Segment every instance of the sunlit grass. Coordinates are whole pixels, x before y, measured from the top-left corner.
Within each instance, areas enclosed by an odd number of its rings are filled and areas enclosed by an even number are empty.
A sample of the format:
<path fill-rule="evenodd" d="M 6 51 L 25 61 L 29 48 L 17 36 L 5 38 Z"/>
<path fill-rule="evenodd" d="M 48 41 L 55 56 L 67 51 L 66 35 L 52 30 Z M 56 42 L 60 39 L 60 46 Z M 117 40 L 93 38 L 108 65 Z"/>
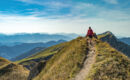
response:
<path fill-rule="evenodd" d="M 91 68 L 91 73 L 89 75 L 86 79 L 87 80 L 130 80 L 130 59 L 128 59 L 128 57 L 123 54 L 119 52 L 113 48 L 108 44 L 104 42 L 101 42 L 101 41 L 97 44 L 96 49 L 97 47 L 97 55 L 95 65 L 94 63 L 92 70 Z"/>
<path fill-rule="evenodd" d="M 28 61 L 34 59 L 42 58 L 46 57 L 50 55 L 52 55 L 56 53 L 57 53 L 59 47 L 60 48 L 65 44 L 63 43 L 56 45 L 48 48 L 42 51 L 40 51 L 40 52 L 30 56 L 21 60 L 14 62 L 16 63 L 20 63 Z"/>
<path fill-rule="evenodd" d="M 78 37 L 80 38 L 78 38 L 67 43 L 66 44 L 62 50 L 55 54 L 55 56 L 50 59 L 47 63 L 46 67 L 43 70 L 36 78 L 33 79 L 36 80 L 67 80 L 73 78 L 79 71 L 82 67 L 84 59 L 85 59 L 85 55 L 87 54 L 87 43 L 86 38 Z"/>

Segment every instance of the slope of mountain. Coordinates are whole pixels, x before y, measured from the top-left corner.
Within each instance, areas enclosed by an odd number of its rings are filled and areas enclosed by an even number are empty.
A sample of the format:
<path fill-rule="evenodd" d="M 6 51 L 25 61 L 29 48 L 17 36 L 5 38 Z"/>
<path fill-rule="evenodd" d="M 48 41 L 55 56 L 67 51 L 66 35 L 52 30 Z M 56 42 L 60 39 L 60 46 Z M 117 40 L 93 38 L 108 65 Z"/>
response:
<path fill-rule="evenodd" d="M 1 56 L 7 59 L 11 60 L 11 59 L 16 57 L 24 53 L 28 52 L 33 49 L 37 47 L 41 47 L 45 48 L 61 43 L 66 41 L 64 40 L 61 40 L 57 41 L 52 41 L 45 43 L 25 43 L 18 45 L 10 47 L 12 46 L 8 47 L 9 46 L 0 46 L 0 56 Z"/>
<path fill-rule="evenodd" d="M 45 49 L 45 47 L 37 47 L 33 49 L 20 55 L 16 57 L 11 59 L 11 61 L 17 61 L 25 58 L 32 55 L 37 53 Z"/>
<path fill-rule="evenodd" d="M 46 43 L 44 43 L 44 47 L 37 47 L 31 50 L 20 55 L 12 59 L 11 60 L 11 61 L 15 61 L 20 60 L 27 57 L 37 53 L 45 49 L 46 46 L 46 48 L 60 43 L 67 42 L 64 40 L 60 40 L 58 41 L 50 41 Z"/>
<path fill-rule="evenodd" d="M 126 38 L 119 38 L 119 40 L 129 45 L 130 45 L 130 38 L 128 37 Z"/>
<path fill-rule="evenodd" d="M 0 69 L 1 67 L 2 66 L 6 64 L 9 64 L 11 62 L 1 57 L 0 58 Z"/>
<path fill-rule="evenodd" d="M 43 63 L 42 69 L 40 69 L 39 73 L 35 74 L 30 73 L 29 77 L 34 80 L 129 80 L 130 78 L 130 61 L 128 57 L 123 54 L 119 52 L 115 49 L 111 47 L 108 43 L 93 39 L 93 43 L 91 44 L 90 45 L 89 40 L 87 40 L 87 38 L 80 37 L 76 39 L 69 42 L 63 43 L 59 45 L 62 46 L 63 44 L 63 47 L 58 50 L 54 55 L 54 56 L 47 61 L 48 62 Z M 52 46 L 54 47 L 49 48 L 50 52 L 51 51 L 57 46 Z M 35 68 L 32 68 L 33 72 L 36 72 L 37 70 L 36 66 Z M 48 49 L 47 50 L 46 54 L 49 54 Z M 78 77 L 83 77 L 82 79 L 78 79 Z M 37 55 L 35 55 L 31 57 L 33 58 L 34 57 Z M 37 56 L 39 55 L 38 53 Z M 42 55 L 44 54 L 39 54 Z M 39 67 L 40 63 L 38 66 Z M 83 70 L 85 69 L 86 71 Z M 44 50 L 43 52 L 45 52 Z M 94 46 L 91 46 L 92 45 Z M 83 73 L 85 74 L 82 74 Z"/>
<path fill-rule="evenodd" d="M 34 80 L 36 79 L 37 80 L 43 80 L 41 79 L 46 80 L 67 80 L 73 78 L 80 69 L 82 68 L 84 60 L 85 60 L 86 56 L 88 53 L 87 43 L 86 38 L 84 38 L 80 37 L 76 39 L 69 42 L 65 43 L 64 47 L 61 49 L 56 53 L 55 54 L 49 61 L 48 60 L 45 67 L 41 72 Z"/>
<path fill-rule="evenodd" d="M 113 34 L 109 31 L 108 31 L 104 33 L 99 35 L 99 37 L 98 35 L 99 39 L 105 42 L 107 42 L 113 47 L 119 51 L 123 52 L 124 54 L 130 57 L 130 46 L 122 42 L 115 37 L 114 34 Z"/>
<path fill-rule="evenodd" d="M 37 47 L 43 47 L 46 45 L 43 43 L 24 43 L 22 44 L 10 47 L 6 46 L 0 46 L 0 56 L 1 56 L 7 59 L 10 59 L 17 56 L 30 50 Z"/>
<path fill-rule="evenodd" d="M 93 65 L 92 70 L 91 68 L 90 72 L 88 76 L 86 76 L 86 80 L 129 80 L 130 78 L 130 59 L 128 57 L 121 53 L 116 50 L 109 45 L 108 43 L 99 41 L 96 46 L 97 51 L 97 55 L 95 59 L 96 59 L 95 63 Z"/>
<path fill-rule="evenodd" d="M 29 76 L 29 71 L 27 69 L 20 65 L 12 63 L 9 61 L 5 59 L 0 57 L 0 80 L 27 80 L 28 74 Z"/>
<path fill-rule="evenodd" d="M 18 61 L 15 62 L 18 63 L 24 66 L 30 70 L 41 61 L 45 61 L 45 62 L 49 59 L 56 53 L 61 49 L 63 48 L 66 43 L 63 43 L 56 45 L 48 48 L 37 53 L 29 56 L 29 57 L 22 59 Z"/>

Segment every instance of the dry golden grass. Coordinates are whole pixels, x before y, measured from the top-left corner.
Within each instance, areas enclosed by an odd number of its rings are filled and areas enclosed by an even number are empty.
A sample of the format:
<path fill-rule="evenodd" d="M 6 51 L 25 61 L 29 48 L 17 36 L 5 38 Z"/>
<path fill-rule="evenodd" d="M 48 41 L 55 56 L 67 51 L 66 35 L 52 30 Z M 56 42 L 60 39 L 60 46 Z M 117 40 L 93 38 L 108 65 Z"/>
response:
<path fill-rule="evenodd" d="M 36 80 L 67 80 L 73 78 L 79 71 L 82 67 L 85 57 L 85 56 L 87 53 L 87 43 L 86 38 L 78 37 L 80 38 L 78 38 L 67 43 L 66 44 L 62 50 L 61 50 L 52 57 L 52 59 L 51 59 L 47 62 L 46 66 L 40 74 L 35 78 L 33 79 Z"/>
<path fill-rule="evenodd" d="M 27 80 L 28 74 L 29 76 L 29 71 L 27 69 L 20 65 L 12 63 L 9 64 L 5 66 L 0 69 L 0 80 Z"/>
<path fill-rule="evenodd" d="M 113 48 L 108 44 L 104 42 L 104 43 L 100 41 L 97 45 L 96 48 L 97 48 L 97 52 L 96 63 L 94 64 L 92 70 L 91 68 L 91 73 L 89 75 L 86 79 L 87 80 L 130 80 L 130 59 L 126 56 L 123 54 L 119 52 Z"/>
<path fill-rule="evenodd" d="M 0 58 L 0 68 L 6 64 L 9 64 L 11 62 L 9 61 L 8 60 L 1 57 Z"/>

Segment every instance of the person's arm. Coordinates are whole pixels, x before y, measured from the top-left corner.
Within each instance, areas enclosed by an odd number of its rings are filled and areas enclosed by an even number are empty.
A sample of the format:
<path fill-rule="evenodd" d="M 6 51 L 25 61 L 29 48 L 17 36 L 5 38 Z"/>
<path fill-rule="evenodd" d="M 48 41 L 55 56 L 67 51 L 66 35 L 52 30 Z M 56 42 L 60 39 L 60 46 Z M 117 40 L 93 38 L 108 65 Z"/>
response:
<path fill-rule="evenodd" d="M 92 29 L 92 34 L 94 37 L 94 33 Z"/>
<path fill-rule="evenodd" d="M 86 36 L 87 37 L 89 33 L 89 32 L 88 30 Z"/>

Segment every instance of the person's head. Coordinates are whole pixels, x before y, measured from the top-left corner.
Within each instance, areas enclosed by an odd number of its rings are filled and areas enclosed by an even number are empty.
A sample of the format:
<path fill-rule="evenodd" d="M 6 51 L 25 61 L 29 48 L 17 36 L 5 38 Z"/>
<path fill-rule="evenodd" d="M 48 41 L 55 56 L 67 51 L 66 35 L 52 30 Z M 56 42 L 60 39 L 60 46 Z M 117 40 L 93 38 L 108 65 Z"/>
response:
<path fill-rule="evenodd" d="M 88 28 L 91 29 L 91 27 Z"/>

